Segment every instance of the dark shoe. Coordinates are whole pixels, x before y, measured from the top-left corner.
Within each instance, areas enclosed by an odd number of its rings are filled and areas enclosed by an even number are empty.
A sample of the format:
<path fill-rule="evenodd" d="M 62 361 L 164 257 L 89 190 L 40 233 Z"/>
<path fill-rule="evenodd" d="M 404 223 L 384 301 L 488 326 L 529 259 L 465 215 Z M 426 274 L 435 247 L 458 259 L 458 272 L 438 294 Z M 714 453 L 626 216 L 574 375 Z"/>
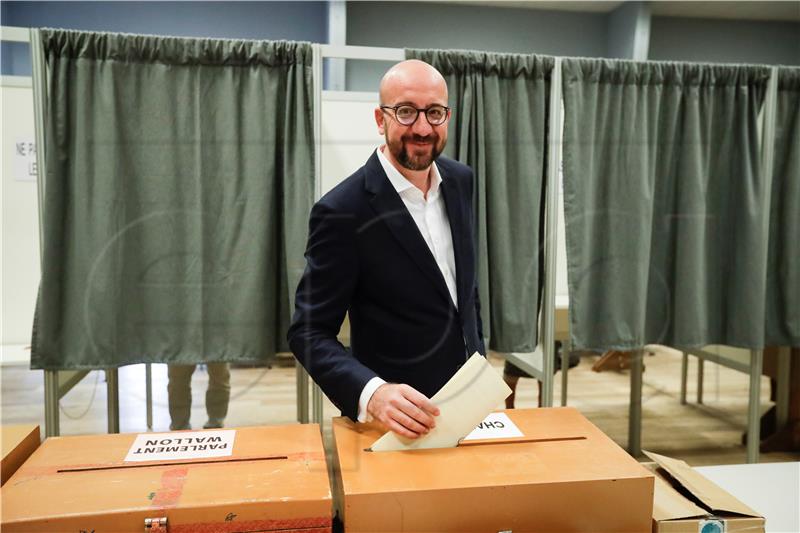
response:
<path fill-rule="evenodd" d="M 204 424 L 203 428 L 206 429 L 216 429 L 223 428 L 224 426 L 224 420 L 214 419 L 210 419 Z"/>

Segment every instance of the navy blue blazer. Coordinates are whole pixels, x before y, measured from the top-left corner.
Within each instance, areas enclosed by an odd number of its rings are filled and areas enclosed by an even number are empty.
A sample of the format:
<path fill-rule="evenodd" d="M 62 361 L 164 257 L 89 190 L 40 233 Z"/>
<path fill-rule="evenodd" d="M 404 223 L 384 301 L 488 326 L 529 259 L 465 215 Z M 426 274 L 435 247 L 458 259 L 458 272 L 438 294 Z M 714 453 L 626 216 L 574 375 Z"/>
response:
<path fill-rule="evenodd" d="M 360 393 L 367 382 L 377 375 L 389 382 L 408 384 L 429 397 L 433 396 L 475 351 L 485 354 L 478 296 L 472 212 L 472 172 L 469 167 L 443 156 L 436 160 L 442 179 L 440 190 L 444 198 L 453 240 L 458 302 L 458 310 L 454 305 L 439 267 L 413 219 L 386 175 L 374 152 L 365 165 L 319 200 L 311 211 L 305 270 L 296 292 L 294 316 L 287 337 L 293 353 L 334 404 L 349 418 L 356 420 Z M 336 338 L 347 311 L 350 317 L 351 349 L 346 349 Z"/>

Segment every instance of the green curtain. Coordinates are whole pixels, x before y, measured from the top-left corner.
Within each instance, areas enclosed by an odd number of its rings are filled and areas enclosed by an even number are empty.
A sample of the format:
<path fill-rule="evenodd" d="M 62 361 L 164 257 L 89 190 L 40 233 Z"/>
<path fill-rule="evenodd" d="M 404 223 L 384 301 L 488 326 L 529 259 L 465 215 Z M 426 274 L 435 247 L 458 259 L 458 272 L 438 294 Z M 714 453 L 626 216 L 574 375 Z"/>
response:
<path fill-rule="evenodd" d="M 563 60 L 565 121 L 563 156 L 565 213 L 571 336 L 576 350 L 636 349 L 650 342 L 684 347 L 717 344 L 754 348 L 763 347 L 769 198 L 768 182 L 760 172 L 758 114 L 764 100 L 769 69 L 761 67 L 576 59 Z"/>
<path fill-rule="evenodd" d="M 43 251 L 43 267 L 33 334 L 31 368 L 51 369 L 110 367 L 140 362 L 189 363 L 216 361 L 263 361 L 286 347 L 284 338 L 290 319 L 290 297 L 302 272 L 307 218 L 313 198 L 312 47 L 307 43 L 193 39 L 52 30 L 40 31 L 45 60 L 44 71 L 34 73 L 46 80 Z"/>
<path fill-rule="evenodd" d="M 503 352 L 532 352 L 536 346 L 541 273 L 543 192 L 546 172 L 549 82 L 554 62 L 552 57 L 465 51 L 418 50 L 408 49 L 405 57 L 423 60 L 438 69 L 446 79 L 449 90 L 449 104 L 453 109 L 445 154 L 469 165 L 475 172 L 475 203 L 479 285 L 484 331 L 491 349 Z"/>
<path fill-rule="evenodd" d="M 766 310 L 766 345 L 800 346 L 800 68 L 778 68 L 778 86 L 776 110 L 774 167 L 772 186 L 772 207 L 770 211 L 770 233 L 768 263 Z"/>

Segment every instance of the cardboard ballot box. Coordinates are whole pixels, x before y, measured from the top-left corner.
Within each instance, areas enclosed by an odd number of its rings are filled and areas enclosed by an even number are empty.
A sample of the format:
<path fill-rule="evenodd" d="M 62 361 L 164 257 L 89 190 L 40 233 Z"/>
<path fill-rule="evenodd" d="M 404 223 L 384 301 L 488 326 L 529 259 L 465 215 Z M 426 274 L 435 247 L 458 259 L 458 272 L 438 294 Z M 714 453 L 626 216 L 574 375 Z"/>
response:
<path fill-rule="evenodd" d="M 236 533 L 276 531 L 298 533 L 331 532 L 331 501 L 329 483 L 319 425 L 241 428 L 233 430 L 183 431 L 158 434 L 124 434 L 48 438 L 41 446 L 2 488 L 2 533 L 25 532 L 77 532 L 111 533 L 157 531 L 176 533 Z"/>
<path fill-rule="evenodd" d="M 653 514 L 653 533 L 731 533 L 736 532 L 761 533 L 765 532 L 765 519 L 737 499 L 693 469 L 683 461 L 649 452 L 643 452 L 655 462 L 644 465 L 656 474 Z"/>
<path fill-rule="evenodd" d="M 374 424 L 355 424 L 344 418 L 334 418 L 334 501 L 347 532 L 509 532 L 518 533 L 555 532 L 651 532 L 654 476 L 573 408 L 503 410 L 524 436 L 476 440 L 461 444 L 456 448 L 383 452 L 364 451 L 384 432 Z"/>
<path fill-rule="evenodd" d="M 40 434 L 40 430 L 38 425 L 4 425 L 0 429 L 2 444 L 2 462 L 0 466 L 0 485 L 4 484 L 16 471 L 23 463 L 38 447 L 41 441 Z"/>

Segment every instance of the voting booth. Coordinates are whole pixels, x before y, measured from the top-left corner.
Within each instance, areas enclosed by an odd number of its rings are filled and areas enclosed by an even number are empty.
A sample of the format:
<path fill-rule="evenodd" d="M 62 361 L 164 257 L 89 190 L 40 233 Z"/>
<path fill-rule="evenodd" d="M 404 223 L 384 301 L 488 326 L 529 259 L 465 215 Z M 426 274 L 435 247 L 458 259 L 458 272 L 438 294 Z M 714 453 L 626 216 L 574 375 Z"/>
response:
<path fill-rule="evenodd" d="M 48 438 L 42 445 L 2 488 L 2 528 L 3 533 L 61 531 L 105 533 L 160 531 L 173 533 L 220 532 L 246 532 L 318 533 L 331 532 L 331 503 L 329 482 L 319 425 L 284 426 L 162 433 L 104 435 Z"/>
<path fill-rule="evenodd" d="M 542 409 L 506 410 L 492 415 L 456 447 L 397 451 L 368 451 L 385 432 L 375 424 L 357 424 L 345 418 L 335 418 L 333 424 L 334 447 L 333 484 L 335 507 L 348 533 L 409 532 L 431 531 L 442 532 L 502 531 L 547 532 L 651 532 L 654 476 L 572 407 Z"/>

